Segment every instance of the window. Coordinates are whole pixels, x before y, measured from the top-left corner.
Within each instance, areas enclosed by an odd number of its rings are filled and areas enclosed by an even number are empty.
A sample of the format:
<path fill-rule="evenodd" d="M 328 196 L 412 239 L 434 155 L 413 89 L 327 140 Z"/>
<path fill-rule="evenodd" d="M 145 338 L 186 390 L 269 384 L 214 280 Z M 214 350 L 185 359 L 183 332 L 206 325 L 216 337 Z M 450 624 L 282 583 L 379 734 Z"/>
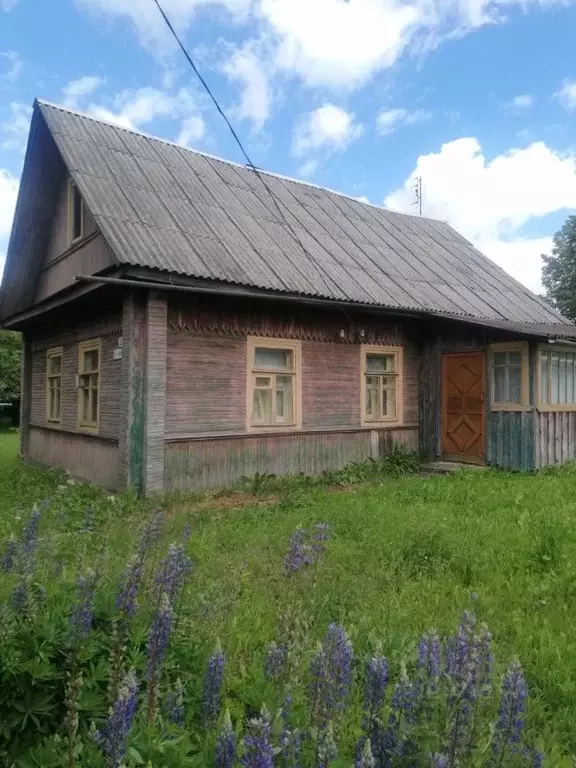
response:
<path fill-rule="evenodd" d="M 539 392 L 538 403 L 540 410 L 576 410 L 576 350 L 571 350 L 553 347 L 542 347 L 539 352 L 538 375 L 538 385 Z"/>
<path fill-rule="evenodd" d="M 261 339 L 249 337 L 248 342 L 248 428 L 276 427 L 300 427 L 300 342 L 272 339 Z"/>
<path fill-rule="evenodd" d="M 62 348 L 55 348 L 47 351 L 46 368 L 47 377 L 46 392 L 46 417 L 48 422 L 61 423 L 62 401 L 62 372 L 63 352 Z"/>
<path fill-rule="evenodd" d="M 494 344 L 491 348 L 492 372 L 491 383 L 492 387 L 491 394 L 491 405 L 493 410 L 521 410 L 529 406 L 529 354 L 527 342 Z"/>
<path fill-rule="evenodd" d="M 79 191 L 75 183 L 70 180 L 68 190 L 68 205 L 69 227 L 70 242 L 72 243 L 82 238 L 83 234 L 83 201 Z"/>
<path fill-rule="evenodd" d="M 361 350 L 362 358 L 362 419 L 364 423 L 384 422 L 389 423 L 400 423 L 402 419 L 402 350 L 398 348 L 368 347 L 363 346 Z"/>
<path fill-rule="evenodd" d="M 79 345 L 78 405 L 78 426 L 90 429 L 97 429 L 99 420 L 99 399 L 101 347 L 100 340 L 84 342 Z"/>

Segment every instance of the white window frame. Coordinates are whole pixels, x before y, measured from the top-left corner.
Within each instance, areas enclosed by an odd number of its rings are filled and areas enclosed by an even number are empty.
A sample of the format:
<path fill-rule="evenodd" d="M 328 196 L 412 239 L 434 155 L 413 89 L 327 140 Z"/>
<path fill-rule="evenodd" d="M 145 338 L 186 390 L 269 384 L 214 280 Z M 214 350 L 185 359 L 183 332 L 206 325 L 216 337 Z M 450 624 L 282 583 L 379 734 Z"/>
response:
<path fill-rule="evenodd" d="M 518 341 L 520 342 L 509 342 L 495 343 L 490 345 L 490 353 L 489 357 L 490 407 L 492 411 L 521 411 L 530 410 L 529 363 L 529 346 L 528 342 Z M 494 354 L 503 352 L 520 352 L 521 356 L 521 390 L 520 403 L 508 402 L 495 402 L 495 395 Z"/>
<path fill-rule="evenodd" d="M 369 427 L 386 426 L 401 426 L 404 422 L 404 380 L 403 347 L 361 345 L 360 350 L 361 357 L 360 372 L 361 425 Z M 394 376 L 396 380 L 396 415 L 392 417 L 387 417 L 375 419 L 366 417 L 367 400 L 366 395 L 366 377 L 378 375 L 367 371 L 367 358 L 368 354 L 377 355 L 395 355 L 395 371 L 391 373 L 381 374 L 388 377 Z"/>
<path fill-rule="evenodd" d="M 247 412 L 247 432 L 280 432 L 293 431 L 302 428 L 302 376 L 301 353 L 301 342 L 297 340 L 247 336 Z M 290 423 L 278 422 L 267 424 L 254 424 L 254 401 L 255 381 L 256 377 L 274 376 L 279 375 L 293 375 L 293 418 Z M 269 349 L 284 350 L 292 352 L 294 364 L 293 371 L 285 373 L 278 370 L 260 368 L 255 365 L 255 350 L 260 347 Z"/>
<path fill-rule="evenodd" d="M 538 351 L 536 367 L 536 402 L 538 411 L 545 412 L 565 412 L 576 411 L 576 403 L 567 403 L 563 404 L 557 403 L 544 403 L 542 400 L 541 360 L 541 355 L 544 351 L 550 354 L 549 371 L 549 387 L 551 378 L 551 355 L 555 352 L 570 353 L 576 356 L 576 346 L 572 346 L 559 344 L 543 344 L 538 346 Z"/>
<path fill-rule="evenodd" d="M 63 351 L 63 347 L 49 348 L 46 353 L 46 421 L 51 425 L 58 425 L 62 423 L 62 406 L 63 390 L 62 385 L 64 356 Z M 56 418 L 51 412 L 51 380 L 59 379 L 59 389 L 60 393 L 59 412 Z M 60 358 L 60 374 L 54 374 L 50 372 L 50 363 L 53 358 Z"/>
<path fill-rule="evenodd" d="M 77 389 L 78 393 L 77 412 L 77 425 L 80 430 L 95 432 L 99 432 L 100 416 L 100 410 L 102 379 L 102 348 L 101 339 L 80 342 L 78 349 L 78 366 Z M 82 377 L 85 375 L 94 375 L 95 373 L 98 377 L 98 384 L 96 392 L 96 399 L 97 416 L 96 421 L 86 420 L 82 418 L 84 391 L 85 387 L 82 386 Z M 84 370 L 84 353 L 97 350 L 98 352 L 98 369 L 88 372 Z"/>

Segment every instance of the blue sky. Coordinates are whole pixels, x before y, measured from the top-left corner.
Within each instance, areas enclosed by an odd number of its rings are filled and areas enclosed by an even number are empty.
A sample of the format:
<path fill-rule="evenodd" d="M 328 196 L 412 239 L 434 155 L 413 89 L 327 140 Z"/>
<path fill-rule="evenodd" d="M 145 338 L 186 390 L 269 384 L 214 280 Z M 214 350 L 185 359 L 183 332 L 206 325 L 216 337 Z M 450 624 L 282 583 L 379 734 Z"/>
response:
<path fill-rule="evenodd" d="M 238 131 L 256 165 L 342 191 L 380 205 L 413 212 L 413 178 L 423 178 L 423 214 L 449 221 L 489 256 L 532 289 L 540 290 L 540 254 L 551 249 L 551 236 L 576 207 L 576 58 L 573 51 L 576 3 L 549 0 L 345 0 L 163 0 L 165 8 Z M 31 105 L 35 96 L 240 162 L 240 152 L 165 29 L 152 0 L 0 0 L 0 270 L 4 259 L 27 136 Z"/>

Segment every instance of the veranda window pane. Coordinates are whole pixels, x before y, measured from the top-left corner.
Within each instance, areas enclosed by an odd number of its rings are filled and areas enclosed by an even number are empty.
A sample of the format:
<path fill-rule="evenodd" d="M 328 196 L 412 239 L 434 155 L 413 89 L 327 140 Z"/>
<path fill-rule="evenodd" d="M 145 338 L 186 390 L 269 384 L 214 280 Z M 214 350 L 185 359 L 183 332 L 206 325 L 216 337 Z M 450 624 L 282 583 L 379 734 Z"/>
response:
<path fill-rule="evenodd" d="M 293 382 L 291 376 L 276 376 L 276 416 L 278 420 L 285 422 L 291 422 L 293 419 Z"/>
<path fill-rule="evenodd" d="M 369 386 L 367 386 L 366 391 L 366 418 L 371 419 L 379 419 L 378 406 L 378 402 L 379 390 L 376 388 L 372 388 Z"/>
<path fill-rule="evenodd" d="M 293 370 L 293 354 L 292 350 L 286 350 L 270 348 L 258 347 L 255 350 L 255 367 L 258 368 L 276 370 Z"/>
<path fill-rule="evenodd" d="M 93 371 L 98 369 L 98 361 L 99 355 L 98 350 L 91 350 L 84 353 L 84 371 L 88 372 Z"/>
<path fill-rule="evenodd" d="M 559 353 L 559 403 L 564 404 L 566 403 L 567 384 L 566 379 L 566 353 Z"/>
<path fill-rule="evenodd" d="M 98 398 L 96 390 L 92 390 L 91 393 L 90 422 L 95 423 L 98 421 Z"/>
<path fill-rule="evenodd" d="M 567 354 L 567 372 L 566 376 L 567 380 L 567 403 L 573 404 L 575 402 L 574 395 L 574 353 Z"/>
<path fill-rule="evenodd" d="M 396 415 L 396 394 L 395 390 L 389 389 L 382 389 L 382 418 L 389 418 L 393 419 Z"/>
<path fill-rule="evenodd" d="M 515 366 L 521 366 L 521 352 L 517 351 L 508 352 L 508 364 Z"/>
<path fill-rule="evenodd" d="M 255 386 L 258 388 L 269 388 L 271 385 L 271 378 L 269 377 L 256 377 L 255 380 Z"/>
<path fill-rule="evenodd" d="M 49 373 L 52 375 L 59 375 L 61 372 L 61 364 L 62 360 L 60 356 L 54 356 L 49 358 Z"/>
<path fill-rule="evenodd" d="M 507 402 L 507 366 L 499 366 L 494 368 L 494 403 L 503 403 Z"/>
<path fill-rule="evenodd" d="M 254 391 L 254 399 L 253 403 L 254 421 L 255 424 L 271 424 L 273 420 L 272 417 L 272 389 L 260 389 Z"/>
<path fill-rule="evenodd" d="M 493 363 L 495 367 L 500 366 L 505 366 L 507 363 L 507 352 L 495 352 L 493 356 Z"/>
<path fill-rule="evenodd" d="M 517 366 L 510 366 L 509 371 L 509 397 L 508 402 L 517 404 L 521 404 L 521 367 Z"/>
<path fill-rule="evenodd" d="M 366 359 L 366 370 L 371 373 L 387 373 L 395 371 L 395 355 L 389 355 L 367 354 Z"/>
<path fill-rule="evenodd" d="M 59 387 L 57 387 L 54 392 L 54 401 L 52 413 L 52 418 L 58 419 L 60 415 L 61 403 L 61 392 Z"/>
<path fill-rule="evenodd" d="M 553 404 L 559 404 L 559 361 L 557 352 L 553 352 L 551 356 L 551 383 L 550 402 Z"/>
<path fill-rule="evenodd" d="M 540 360 L 541 398 L 543 403 L 550 403 L 549 382 L 549 357 L 548 353 L 542 353 Z"/>

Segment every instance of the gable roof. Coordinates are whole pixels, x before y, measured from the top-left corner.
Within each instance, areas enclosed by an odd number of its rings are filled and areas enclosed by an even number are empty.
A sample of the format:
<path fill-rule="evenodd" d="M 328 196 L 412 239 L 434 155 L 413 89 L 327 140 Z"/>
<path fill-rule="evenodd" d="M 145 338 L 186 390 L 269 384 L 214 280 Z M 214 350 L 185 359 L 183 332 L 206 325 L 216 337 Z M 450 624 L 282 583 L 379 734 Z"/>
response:
<path fill-rule="evenodd" d="M 249 168 L 132 131 L 38 100 L 34 107 L 31 135 L 45 124 L 65 164 L 119 264 L 134 265 L 187 276 L 279 292 L 386 307 L 498 321 L 544 324 L 566 324 L 566 319 L 478 251 L 474 246 L 444 222 L 388 211 L 329 190 L 262 171 L 275 202 L 256 173 Z M 13 230 L 8 257 L 8 268 L 13 257 Z M 18 218 L 19 200 L 14 230 L 26 224 Z M 29 144 L 23 179 L 29 170 Z"/>

